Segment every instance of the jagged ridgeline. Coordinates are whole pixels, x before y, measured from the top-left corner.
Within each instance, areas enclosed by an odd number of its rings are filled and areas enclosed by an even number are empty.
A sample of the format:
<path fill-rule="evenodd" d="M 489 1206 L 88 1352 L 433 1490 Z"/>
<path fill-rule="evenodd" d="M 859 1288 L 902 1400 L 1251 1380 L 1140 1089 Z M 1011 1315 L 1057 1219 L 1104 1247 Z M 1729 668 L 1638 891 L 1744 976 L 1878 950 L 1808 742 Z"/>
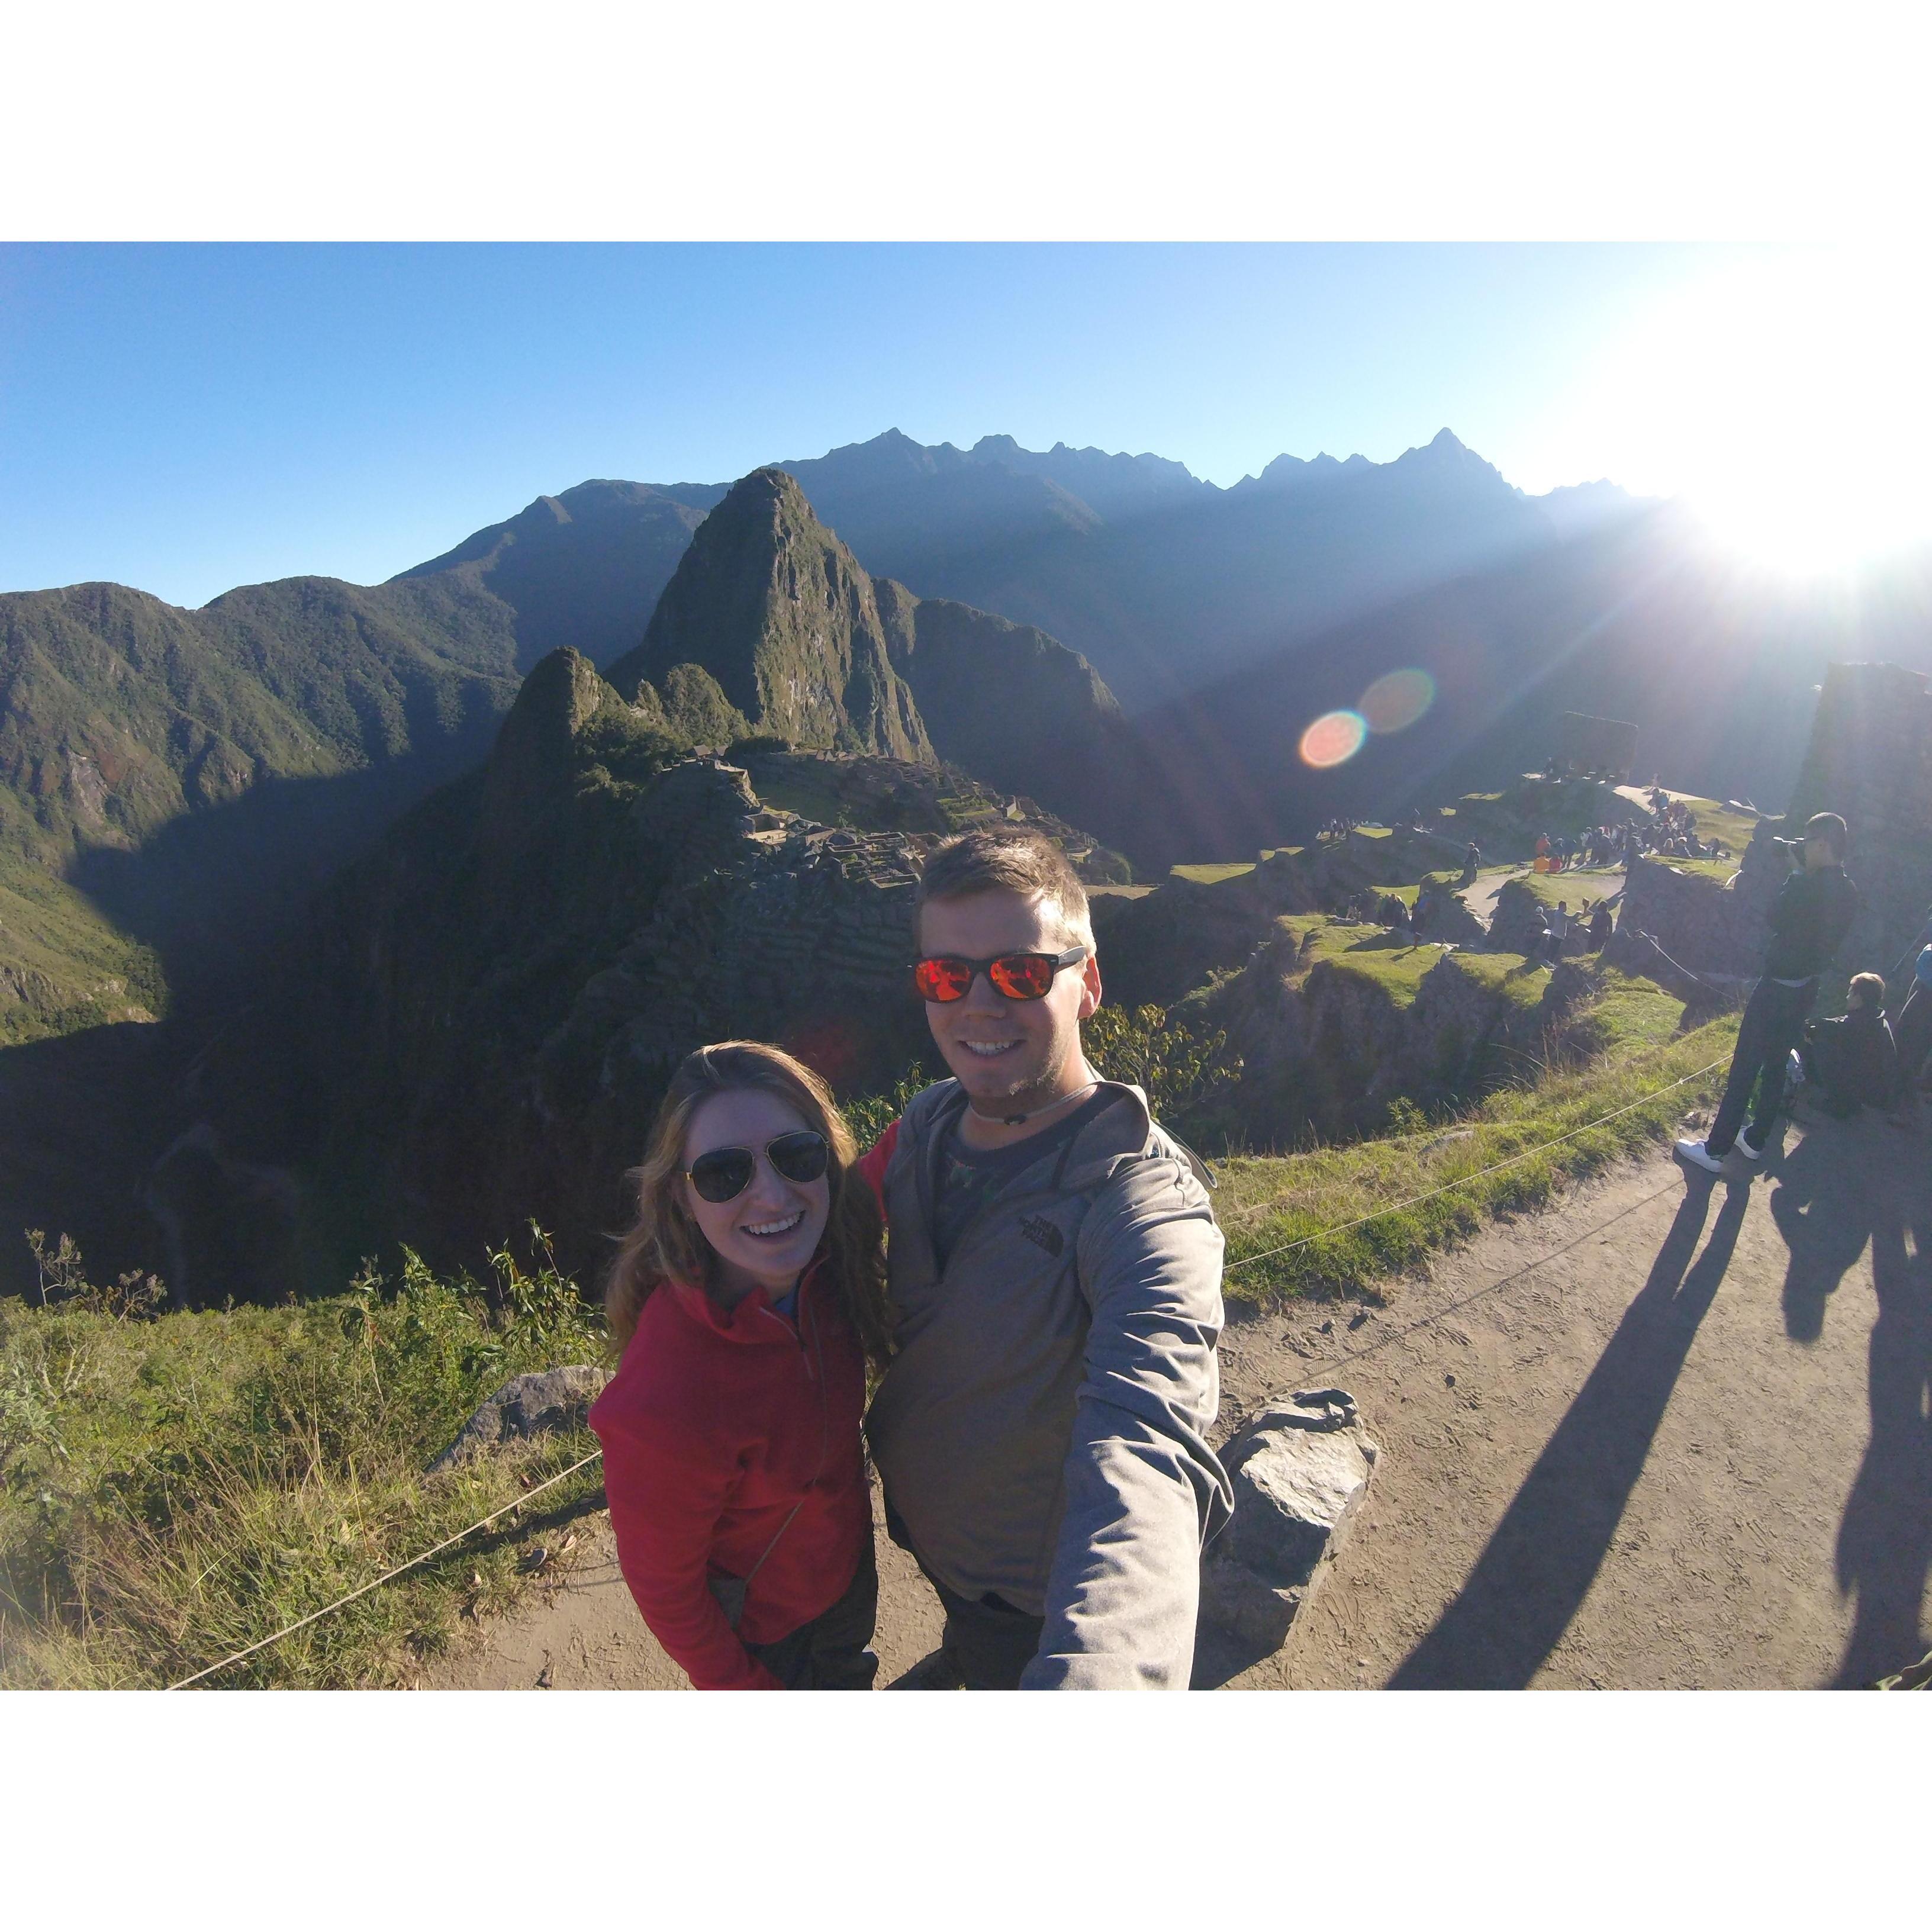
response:
<path fill-rule="evenodd" d="M 752 728 L 806 749 L 953 763 L 988 784 L 1028 794 L 1114 842 L 1132 848 L 1133 814 L 1120 788 L 1130 740 L 1114 698 L 1084 658 L 1039 631 L 955 602 L 922 599 L 892 580 L 872 578 L 840 539 L 819 521 L 795 478 L 769 467 L 744 477 L 704 522 L 658 605 L 641 646 L 608 667 L 608 677 L 622 695 L 645 706 L 679 700 L 676 681 L 701 666 Z"/>
<path fill-rule="evenodd" d="M 788 1042 L 847 1089 L 885 1083 L 920 1050 L 924 1021 L 905 984 L 916 866 L 940 836 L 976 824 L 1039 824 L 1095 879 L 1126 876 L 1121 859 L 1028 800 L 990 790 L 932 758 L 922 732 L 899 740 L 922 758 L 787 749 L 767 732 L 723 754 L 692 736 L 747 721 L 706 669 L 675 664 L 624 694 L 567 650 L 545 658 L 526 681 L 487 766 L 427 800 L 318 902 L 281 1033 L 301 1062 L 292 1088 L 322 1105 L 320 1138 L 294 1150 L 334 1216 L 344 1252 L 386 1238 L 460 1262 L 532 1215 L 559 1232 L 572 1265 L 594 1270 L 626 1210 L 620 1176 L 636 1160 L 666 1078 L 682 1055 L 704 1041 L 744 1034 Z M 188 1294 L 214 1278 L 189 1228 L 171 1264 Z M 836 697 L 844 658 L 815 659 L 802 646 L 790 666 Z M 738 682 L 755 723 L 770 724 L 755 685 Z M 328 1249 L 310 1258 L 325 1274 L 342 1258 Z"/>

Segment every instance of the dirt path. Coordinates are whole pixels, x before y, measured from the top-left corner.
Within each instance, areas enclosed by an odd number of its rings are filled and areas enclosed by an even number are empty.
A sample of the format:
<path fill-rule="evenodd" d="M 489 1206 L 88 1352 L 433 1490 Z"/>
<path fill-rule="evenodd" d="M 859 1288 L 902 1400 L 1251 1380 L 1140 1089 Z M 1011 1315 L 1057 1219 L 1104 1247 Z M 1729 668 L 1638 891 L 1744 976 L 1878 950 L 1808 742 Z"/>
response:
<path fill-rule="evenodd" d="M 1932 1186 L 1928 1144 L 1870 1117 L 1794 1133 L 1753 1186 L 1710 1182 L 1658 1156 L 1579 1190 L 1556 1210 L 1492 1229 L 1423 1280 L 1391 1284 L 1385 1309 L 1329 1306 L 1234 1323 L 1223 1341 L 1224 1424 L 1230 1428 L 1275 1390 L 1336 1383 L 1353 1391 L 1384 1454 L 1353 1534 L 1280 1652 L 1257 1660 L 1204 1636 L 1196 1682 L 1243 1688 L 1396 1685 L 1800 1686 L 1863 1682 L 1926 1652 L 1932 1543 Z M 550 1685 L 670 1685 L 681 1680 L 635 1617 L 601 1530 L 583 1540 L 581 1561 L 552 1599 L 491 1627 L 430 1681 L 459 1688 Z M 900 1679 L 936 1646 L 938 1606 L 911 1566 L 882 1535 L 881 1684 Z"/>

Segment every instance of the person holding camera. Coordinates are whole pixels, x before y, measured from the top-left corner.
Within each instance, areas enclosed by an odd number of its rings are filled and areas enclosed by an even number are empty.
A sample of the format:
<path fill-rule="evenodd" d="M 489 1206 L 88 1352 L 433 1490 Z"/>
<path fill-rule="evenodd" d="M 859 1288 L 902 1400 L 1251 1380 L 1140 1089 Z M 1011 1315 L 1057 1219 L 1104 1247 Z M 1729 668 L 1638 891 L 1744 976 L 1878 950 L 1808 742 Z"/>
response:
<path fill-rule="evenodd" d="M 1772 842 L 1792 869 L 1768 916 L 1772 935 L 1762 974 L 1744 1008 L 1726 1084 L 1712 1126 L 1703 1141 L 1678 1140 L 1675 1150 L 1681 1160 L 1716 1174 L 1734 1146 L 1751 1163 L 1761 1161 L 1783 1103 L 1784 1063 L 1804 1038 L 1804 1023 L 1816 998 L 1819 975 L 1834 956 L 1858 909 L 1858 892 L 1844 868 L 1847 836 L 1843 818 L 1826 812 L 1810 818 L 1802 840 Z M 1755 1087 L 1760 1094 L 1749 1126 L 1739 1131 Z"/>

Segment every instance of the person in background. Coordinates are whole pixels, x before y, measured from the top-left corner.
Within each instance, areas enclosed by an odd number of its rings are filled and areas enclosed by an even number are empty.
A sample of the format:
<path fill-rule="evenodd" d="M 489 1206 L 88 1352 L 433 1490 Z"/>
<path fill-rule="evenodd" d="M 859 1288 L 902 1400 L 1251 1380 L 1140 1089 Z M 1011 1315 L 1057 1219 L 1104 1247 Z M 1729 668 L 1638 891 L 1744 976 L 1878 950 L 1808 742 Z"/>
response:
<path fill-rule="evenodd" d="M 1900 1109 L 1906 1120 L 1916 1120 L 1919 1109 L 1918 1086 L 1928 1054 L 1932 1053 L 1932 940 L 1922 945 L 1914 962 L 1911 987 L 1892 1028 L 1899 1069 Z"/>
<path fill-rule="evenodd" d="M 1791 871 L 1768 916 L 1772 935 L 1761 976 L 1744 1008 L 1726 1084 L 1710 1130 L 1703 1140 L 1678 1140 L 1674 1150 L 1679 1158 L 1708 1172 L 1718 1173 L 1734 1146 L 1750 1163 L 1761 1161 L 1783 1102 L 1786 1060 L 1803 1038 L 1803 1024 L 1816 996 L 1819 976 L 1838 951 L 1858 906 L 1857 889 L 1844 870 L 1846 826 L 1837 814 L 1819 814 L 1808 820 L 1802 840 L 1776 842 Z M 1759 1111 L 1746 1128 L 1742 1124 L 1755 1088 L 1760 1092 Z"/>
<path fill-rule="evenodd" d="M 925 864 L 916 906 L 914 985 L 952 1078 L 916 1095 L 863 1161 L 886 1202 L 893 1352 L 866 1421 L 891 1533 L 932 1581 L 945 1612 L 944 1667 L 968 1688 L 1186 1689 L 1192 1673 L 1202 1548 L 1231 1514 L 1232 1487 L 1207 1439 L 1217 1410 L 1222 1245 L 1198 1160 L 1153 1120 L 1141 1089 L 1100 1077 L 1084 1058 L 1080 1026 L 1100 1006 L 1102 988 L 1086 892 L 1060 848 L 1040 834 L 972 831 L 940 845 Z"/>
<path fill-rule="evenodd" d="M 606 1489 L 621 1570 L 647 1625 L 698 1688 L 870 1689 L 878 1580 L 860 1428 L 868 1359 L 880 1365 L 887 1354 L 881 1214 L 876 1194 L 856 1169 L 854 1142 L 823 1082 L 787 1053 L 758 1042 L 731 1041 L 698 1049 L 676 1070 L 657 1116 L 637 1179 L 639 1216 L 620 1246 L 605 1298 L 610 1333 L 622 1363 L 589 1415 L 604 1450 Z"/>
<path fill-rule="evenodd" d="M 1893 1035 L 1884 1016 L 1886 983 L 1879 974 L 1867 972 L 1853 976 L 1847 990 L 1846 1012 L 1842 1016 L 1807 1022 L 1804 1041 L 1798 1049 L 1807 1081 L 1817 1084 L 1826 1111 L 1838 1118 L 1849 1118 L 1867 1104 L 1881 1109 L 1891 1108 L 1898 1098 L 1899 1062 Z"/>
<path fill-rule="evenodd" d="M 1588 925 L 1588 940 L 1589 950 L 1600 954 L 1611 939 L 1613 929 L 1612 916 L 1607 903 L 1599 899 L 1592 911 Z"/>

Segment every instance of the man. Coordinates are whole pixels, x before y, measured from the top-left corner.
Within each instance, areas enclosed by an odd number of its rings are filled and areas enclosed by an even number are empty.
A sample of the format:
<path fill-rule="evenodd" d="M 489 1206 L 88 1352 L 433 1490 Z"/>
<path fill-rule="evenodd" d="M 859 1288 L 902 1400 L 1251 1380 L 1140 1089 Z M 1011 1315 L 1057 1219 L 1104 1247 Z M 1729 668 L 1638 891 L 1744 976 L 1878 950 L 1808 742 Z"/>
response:
<path fill-rule="evenodd" d="M 1804 1040 L 1797 1050 L 1805 1077 L 1820 1090 L 1823 1110 L 1838 1119 L 1850 1118 L 1866 1105 L 1889 1109 L 1899 1099 L 1899 1063 L 1893 1034 L 1885 1016 L 1886 982 L 1880 974 L 1865 971 L 1854 976 L 1849 985 L 1844 1016 L 1805 1022 Z"/>
<path fill-rule="evenodd" d="M 1726 1086 L 1706 1138 L 1676 1142 L 1678 1157 L 1715 1174 L 1734 1145 L 1749 1162 L 1761 1161 L 1783 1102 L 1784 1064 L 1803 1037 L 1804 1022 L 1816 997 L 1818 976 L 1834 956 L 1857 910 L 1858 892 L 1844 868 L 1847 830 L 1841 817 L 1828 812 L 1811 818 L 1799 842 L 1778 843 L 1792 871 L 1768 914 L 1772 934 L 1762 976 L 1744 1008 Z M 1739 1130 L 1755 1086 L 1760 1090 L 1756 1111 L 1745 1131 Z"/>
<path fill-rule="evenodd" d="M 1191 1673 L 1202 1546 L 1231 1514 L 1232 1490 L 1206 1438 L 1217 1411 L 1222 1241 L 1196 1160 L 1154 1124 L 1138 1089 L 1097 1078 L 1083 1057 L 1079 1027 L 1100 1006 L 1102 990 L 1085 892 L 1057 846 L 1031 832 L 970 832 L 938 848 L 925 868 L 916 908 L 916 981 L 935 1042 L 955 1077 L 916 1096 L 863 1164 L 886 1201 L 895 1354 L 874 1399 L 866 1426 L 893 1536 L 916 1558 L 946 1610 L 945 1654 L 968 1688 L 1186 1689 Z"/>

